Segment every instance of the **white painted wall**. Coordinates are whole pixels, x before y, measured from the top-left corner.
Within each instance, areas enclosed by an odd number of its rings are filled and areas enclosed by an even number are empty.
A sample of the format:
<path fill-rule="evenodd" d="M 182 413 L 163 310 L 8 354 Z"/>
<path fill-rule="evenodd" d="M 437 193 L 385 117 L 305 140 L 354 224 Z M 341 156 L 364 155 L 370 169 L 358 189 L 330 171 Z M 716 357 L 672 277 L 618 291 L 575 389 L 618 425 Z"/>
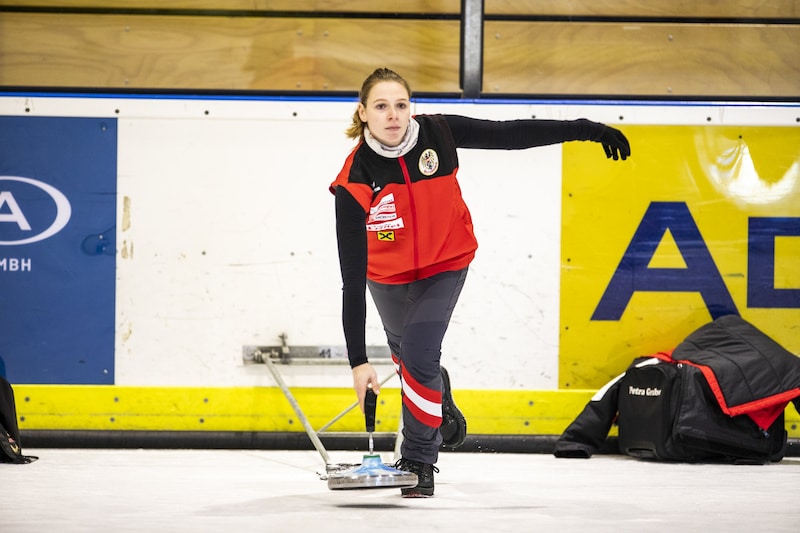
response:
<path fill-rule="evenodd" d="M 327 189 L 353 143 L 343 135 L 355 105 L 353 101 L 15 96 L 0 97 L 0 115 L 118 117 L 118 176 L 116 385 L 248 386 L 274 384 L 264 365 L 243 365 L 243 346 L 280 344 L 279 336 L 286 333 L 289 345 L 341 345 L 340 286 L 334 227 L 333 199 Z M 558 381 L 560 201 L 560 146 L 518 151 L 461 151 L 460 181 L 475 222 L 480 247 L 445 341 L 443 361 L 458 378 L 458 388 L 519 389 L 557 389 Z M 702 124 L 712 115 L 717 123 L 785 124 L 786 114 L 797 111 L 779 106 L 655 105 L 614 103 L 485 104 L 424 101 L 415 105 L 415 113 L 458 113 L 487 118 L 586 118 L 616 124 Z M 350 373 L 346 365 L 336 366 L 283 366 L 282 373 L 290 386 L 350 386 Z M 383 345 L 384 339 L 376 311 L 368 308 L 368 344 Z M 381 372 L 388 376 L 392 369 L 382 365 Z M 598 146 L 598 161 L 605 160 Z"/>

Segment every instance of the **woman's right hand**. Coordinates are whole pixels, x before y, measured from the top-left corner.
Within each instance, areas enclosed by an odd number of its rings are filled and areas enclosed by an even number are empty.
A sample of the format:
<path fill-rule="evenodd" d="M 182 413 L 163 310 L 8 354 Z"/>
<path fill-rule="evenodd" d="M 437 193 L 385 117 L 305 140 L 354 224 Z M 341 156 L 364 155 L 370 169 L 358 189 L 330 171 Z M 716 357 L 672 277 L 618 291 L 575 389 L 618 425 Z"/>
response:
<path fill-rule="evenodd" d="M 362 413 L 364 412 L 364 405 L 367 387 L 372 388 L 376 395 L 380 393 L 380 386 L 377 374 L 373 367 L 367 362 L 357 366 L 352 369 L 354 390 L 355 390 Z"/>

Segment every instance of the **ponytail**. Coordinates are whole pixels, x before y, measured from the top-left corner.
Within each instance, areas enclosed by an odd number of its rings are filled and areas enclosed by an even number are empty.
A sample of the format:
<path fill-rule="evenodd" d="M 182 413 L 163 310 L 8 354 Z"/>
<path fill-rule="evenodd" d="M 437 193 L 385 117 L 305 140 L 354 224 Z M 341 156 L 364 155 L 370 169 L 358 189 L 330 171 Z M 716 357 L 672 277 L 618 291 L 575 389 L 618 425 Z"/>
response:
<path fill-rule="evenodd" d="M 352 118 L 352 122 L 345 132 L 346 136 L 351 139 L 363 139 L 364 135 L 364 131 L 365 123 L 361 121 L 361 120 L 358 108 L 357 108 L 354 113 Z"/>

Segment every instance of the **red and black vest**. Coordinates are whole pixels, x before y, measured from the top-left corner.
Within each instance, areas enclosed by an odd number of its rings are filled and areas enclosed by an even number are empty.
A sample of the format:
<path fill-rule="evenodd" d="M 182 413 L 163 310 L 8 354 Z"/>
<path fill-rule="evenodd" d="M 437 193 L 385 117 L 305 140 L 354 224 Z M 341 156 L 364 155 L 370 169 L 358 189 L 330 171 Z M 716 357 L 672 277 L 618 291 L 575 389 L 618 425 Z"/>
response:
<path fill-rule="evenodd" d="M 416 146 L 407 154 L 398 158 L 390 158 L 379 155 L 363 141 L 352 151 L 330 189 L 334 191 L 337 186 L 344 186 L 365 210 L 368 247 L 367 278 L 376 282 L 392 284 L 406 283 L 447 271 L 459 270 L 468 266 L 474 257 L 477 246 L 470 213 L 462 197 L 457 179 L 458 161 L 454 140 L 445 119 L 438 115 L 421 115 L 414 117 L 420 125 L 419 136 Z"/>

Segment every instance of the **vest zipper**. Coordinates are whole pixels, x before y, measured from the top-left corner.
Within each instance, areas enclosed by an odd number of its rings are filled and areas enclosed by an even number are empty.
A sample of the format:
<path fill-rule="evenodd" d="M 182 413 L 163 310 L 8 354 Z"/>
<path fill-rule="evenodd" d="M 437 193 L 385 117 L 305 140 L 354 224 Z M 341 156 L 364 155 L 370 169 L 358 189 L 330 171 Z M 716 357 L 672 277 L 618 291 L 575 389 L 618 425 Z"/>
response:
<path fill-rule="evenodd" d="M 419 261 L 419 254 L 418 245 L 419 241 L 418 236 L 418 229 L 416 211 L 414 197 L 412 191 L 410 175 L 403 155 L 398 159 L 408 191 L 409 207 L 411 214 L 412 222 L 411 226 L 412 232 L 413 244 L 412 248 L 413 252 L 413 267 L 415 272 L 414 279 L 418 279 Z"/>

